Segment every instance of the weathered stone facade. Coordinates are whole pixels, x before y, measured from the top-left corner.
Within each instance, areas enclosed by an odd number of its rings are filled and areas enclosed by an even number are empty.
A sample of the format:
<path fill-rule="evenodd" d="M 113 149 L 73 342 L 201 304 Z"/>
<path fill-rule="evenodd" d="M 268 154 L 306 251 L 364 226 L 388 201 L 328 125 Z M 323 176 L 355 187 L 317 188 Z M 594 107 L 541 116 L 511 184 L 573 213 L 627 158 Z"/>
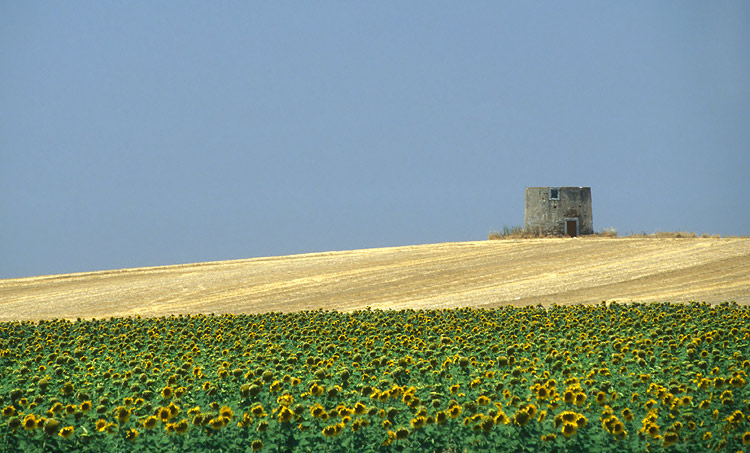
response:
<path fill-rule="evenodd" d="M 594 234 L 592 210 L 591 193 L 590 187 L 528 187 L 525 192 L 525 222 L 524 227 L 526 231 L 537 232 L 546 235 L 571 236 Z"/>

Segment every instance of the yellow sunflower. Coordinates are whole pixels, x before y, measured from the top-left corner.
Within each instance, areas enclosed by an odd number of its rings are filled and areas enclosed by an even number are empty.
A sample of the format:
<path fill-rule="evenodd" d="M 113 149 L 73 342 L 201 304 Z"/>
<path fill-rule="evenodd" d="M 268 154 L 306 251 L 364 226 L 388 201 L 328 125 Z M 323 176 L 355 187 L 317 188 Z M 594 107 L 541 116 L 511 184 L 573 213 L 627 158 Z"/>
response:
<path fill-rule="evenodd" d="M 58 435 L 64 439 L 68 439 L 73 435 L 74 431 L 74 427 L 72 426 L 66 426 L 59 431 Z"/>
<path fill-rule="evenodd" d="M 173 396 L 174 392 L 173 388 L 171 386 L 167 386 L 162 389 L 161 394 L 162 398 L 165 399 L 169 399 Z"/>
<path fill-rule="evenodd" d="M 139 432 L 136 429 L 132 428 L 127 431 L 125 436 L 126 440 L 130 441 L 131 443 L 135 441 L 135 439 L 139 436 Z"/>
<path fill-rule="evenodd" d="M 178 422 L 174 424 L 174 429 L 177 434 L 182 434 L 186 433 L 189 427 L 189 423 L 188 423 L 187 419 L 183 419 Z"/>
<path fill-rule="evenodd" d="M 36 428 L 37 426 L 37 420 L 34 414 L 29 414 L 24 417 L 22 425 L 25 430 L 32 430 Z"/>
<path fill-rule="evenodd" d="M 142 422 L 143 427 L 148 430 L 155 428 L 158 422 L 158 418 L 156 416 L 152 415 L 148 417 Z"/>
<path fill-rule="evenodd" d="M 577 427 L 575 424 L 566 422 L 562 424 L 561 433 L 566 437 L 570 437 L 576 433 L 577 431 Z"/>

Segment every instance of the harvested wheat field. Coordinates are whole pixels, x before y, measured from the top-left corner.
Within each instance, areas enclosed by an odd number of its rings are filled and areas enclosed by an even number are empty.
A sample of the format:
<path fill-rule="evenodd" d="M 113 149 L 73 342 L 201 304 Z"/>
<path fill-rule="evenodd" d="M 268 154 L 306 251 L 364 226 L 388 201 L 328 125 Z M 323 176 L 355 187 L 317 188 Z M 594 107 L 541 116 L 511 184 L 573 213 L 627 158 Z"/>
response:
<path fill-rule="evenodd" d="M 624 302 L 679 301 L 695 300 L 716 303 L 728 300 L 750 305 L 750 238 L 614 238 L 589 237 L 504 240 L 434 244 L 334 252 L 98 272 L 0 280 L 0 320 L 68 319 L 135 315 L 152 316 L 195 313 L 247 313 L 325 309 L 348 311 L 367 307 L 383 309 L 474 307 L 495 307 L 503 305 L 598 303 L 603 300 Z"/>

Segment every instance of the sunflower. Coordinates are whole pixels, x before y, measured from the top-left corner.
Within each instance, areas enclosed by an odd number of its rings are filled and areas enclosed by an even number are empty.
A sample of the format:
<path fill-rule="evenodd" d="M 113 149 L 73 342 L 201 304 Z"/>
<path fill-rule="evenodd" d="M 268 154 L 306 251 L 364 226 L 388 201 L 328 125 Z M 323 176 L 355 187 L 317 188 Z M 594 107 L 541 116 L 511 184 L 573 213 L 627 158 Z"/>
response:
<path fill-rule="evenodd" d="M 157 410 L 156 414 L 159 419 L 163 422 L 165 422 L 169 421 L 171 417 L 169 409 L 166 407 L 161 407 Z"/>
<path fill-rule="evenodd" d="M 219 417 L 212 418 L 208 423 L 211 428 L 215 430 L 219 430 L 225 426 L 228 422 L 228 419 L 224 418 L 223 416 L 219 416 Z"/>
<path fill-rule="evenodd" d="M 227 407 L 226 405 L 221 407 L 219 411 L 220 415 L 230 420 L 231 420 L 234 414 L 233 410 L 228 406 Z"/>
<path fill-rule="evenodd" d="M 294 403 L 294 398 L 292 394 L 287 393 L 287 394 L 282 395 L 277 398 L 277 403 L 282 406 L 289 406 Z"/>
<path fill-rule="evenodd" d="M 318 396 L 322 395 L 325 389 L 324 387 L 317 384 L 312 384 L 311 388 L 310 389 L 310 393 L 314 396 Z"/>
<path fill-rule="evenodd" d="M 86 400 L 81 403 L 79 407 L 82 412 L 88 412 L 92 407 L 92 403 L 90 400 Z"/>
<path fill-rule="evenodd" d="M 586 393 L 577 393 L 575 396 L 575 397 L 574 403 L 579 406 L 584 404 L 587 398 L 588 397 L 584 394 Z"/>
<path fill-rule="evenodd" d="M 525 426 L 531 418 L 530 414 L 524 409 L 522 409 L 515 413 L 513 417 L 513 422 L 518 425 L 521 426 Z"/>
<path fill-rule="evenodd" d="M 366 412 L 367 410 L 367 406 L 360 402 L 356 402 L 354 406 L 354 410 L 355 414 L 360 415 Z"/>
<path fill-rule="evenodd" d="M 665 447 L 668 447 L 677 443 L 679 439 L 679 437 L 677 433 L 673 432 L 666 432 L 663 437 L 663 441 L 662 445 Z"/>
<path fill-rule="evenodd" d="M 578 417 L 577 413 L 570 411 L 564 411 L 555 417 L 555 421 L 557 426 L 562 423 L 575 423 Z"/>
<path fill-rule="evenodd" d="M 577 427 L 575 424 L 566 422 L 562 424 L 561 433 L 566 437 L 570 437 L 576 433 L 577 431 Z"/>
<path fill-rule="evenodd" d="M 409 437 L 410 433 L 410 431 L 406 428 L 399 428 L 396 432 L 396 439 L 405 439 Z"/>
<path fill-rule="evenodd" d="M 21 426 L 22 422 L 19 418 L 14 416 L 15 417 L 11 417 L 8 421 L 8 427 L 13 431 L 14 431 Z"/>
<path fill-rule="evenodd" d="M 117 420 L 122 424 L 126 423 L 130 418 L 131 414 L 131 413 L 130 409 L 124 406 L 118 406 L 115 411 Z"/>
<path fill-rule="evenodd" d="M 49 435 L 53 435 L 57 433 L 59 428 L 60 423 L 57 419 L 52 418 L 48 419 L 47 419 L 43 426 L 43 429 L 45 433 Z"/>
<path fill-rule="evenodd" d="M 314 417 L 321 417 L 324 412 L 325 414 L 325 409 L 319 404 L 314 404 L 310 409 L 311 415 Z"/>
<path fill-rule="evenodd" d="M 415 429 L 420 429 L 424 427 L 426 423 L 426 417 L 422 416 L 418 416 L 410 421 L 411 426 Z"/>
<path fill-rule="evenodd" d="M 477 398 L 476 403 L 481 406 L 485 405 L 490 404 L 491 400 L 486 396 L 482 395 Z"/>
<path fill-rule="evenodd" d="M 330 425 L 325 427 L 324 427 L 322 431 L 323 436 L 328 437 L 333 437 L 339 434 L 339 431 L 335 425 Z"/>
<path fill-rule="evenodd" d="M 750 431 L 746 431 L 743 435 L 742 437 L 742 441 L 743 445 L 750 445 Z"/>
<path fill-rule="evenodd" d="M 460 385 L 458 384 L 453 384 L 449 389 L 450 393 L 453 394 L 457 393 L 459 391 L 460 387 Z"/>
<path fill-rule="evenodd" d="M 68 439 L 73 435 L 74 431 L 74 427 L 72 426 L 66 426 L 59 431 L 58 435 L 64 439 Z"/>
<path fill-rule="evenodd" d="M 107 424 L 106 420 L 102 419 L 99 419 L 95 424 L 95 429 L 100 432 L 102 432 L 106 429 L 107 425 Z"/>
<path fill-rule="evenodd" d="M 173 396 L 174 392 L 173 388 L 170 386 L 166 386 L 161 390 L 161 395 L 163 399 L 169 399 Z"/>
<path fill-rule="evenodd" d="M 37 420 L 34 414 L 29 414 L 24 417 L 22 425 L 25 430 L 32 430 L 36 428 L 37 426 Z"/>
<path fill-rule="evenodd" d="M 456 405 L 451 407 L 448 411 L 448 413 L 449 417 L 454 418 L 454 419 L 460 416 L 462 411 L 462 410 L 461 406 Z"/>
<path fill-rule="evenodd" d="M 281 407 L 283 408 L 279 411 L 278 416 L 278 421 L 282 423 L 287 423 L 291 420 L 294 415 L 294 411 L 293 413 L 288 407 L 284 406 Z"/>
<path fill-rule="evenodd" d="M 596 395 L 596 403 L 600 405 L 605 403 L 606 401 L 606 393 L 599 391 Z"/>
<path fill-rule="evenodd" d="M 135 441 L 135 439 L 139 436 L 139 432 L 135 429 L 134 428 L 130 428 L 126 433 L 125 438 L 127 440 L 131 442 L 131 443 Z"/>
<path fill-rule="evenodd" d="M 242 421 L 238 421 L 237 426 L 242 428 L 243 427 L 249 427 L 252 422 L 253 418 L 251 414 L 249 413 L 243 413 Z M 195 419 L 194 418 L 193 424 L 199 425 L 197 424 L 199 423 L 195 423 Z"/>
<path fill-rule="evenodd" d="M 68 396 L 72 395 L 75 389 L 73 384 L 69 382 L 66 382 L 63 386 L 61 390 L 63 394 L 63 395 Z"/>
<path fill-rule="evenodd" d="M 548 399 L 549 393 L 549 392 L 547 388 L 543 386 L 540 386 L 536 391 L 537 395 L 537 399 L 544 400 Z"/>
<path fill-rule="evenodd" d="M 207 414 L 200 414 L 200 413 L 193 416 L 192 423 L 197 426 L 203 426 L 207 424 L 211 418 L 211 416 Z M 250 419 L 252 417 L 248 414 L 244 414 Z M 244 422 L 244 418 L 243 416 L 243 420 Z M 245 425 L 243 426 L 247 426 L 249 425 Z"/>
<path fill-rule="evenodd" d="M 255 440 L 253 440 L 251 444 L 251 449 L 253 452 L 258 451 L 262 449 L 264 445 L 262 441 L 257 439 Z"/>
<path fill-rule="evenodd" d="M 156 426 L 158 422 L 158 418 L 156 416 L 152 415 L 143 420 L 142 424 L 144 428 L 148 430 L 152 429 Z"/>
<path fill-rule="evenodd" d="M 169 412 L 169 417 L 170 419 L 174 418 L 178 415 L 180 411 L 179 406 L 178 406 L 172 402 L 172 404 L 171 402 L 167 408 Z"/>
<path fill-rule="evenodd" d="M 183 434 L 188 431 L 189 425 L 187 419 L 183 419 L 175 424 L 174 425 L 174 429 L 177 434 Z"/>
<path fill-rule="evenodd" d="M 634 416 L 634 415 L 630 409 L 628 408 L 626 408 L 622 410 L 622 414 L 625 420 L 628 421 L 628 422 L 633 420 Z"/>

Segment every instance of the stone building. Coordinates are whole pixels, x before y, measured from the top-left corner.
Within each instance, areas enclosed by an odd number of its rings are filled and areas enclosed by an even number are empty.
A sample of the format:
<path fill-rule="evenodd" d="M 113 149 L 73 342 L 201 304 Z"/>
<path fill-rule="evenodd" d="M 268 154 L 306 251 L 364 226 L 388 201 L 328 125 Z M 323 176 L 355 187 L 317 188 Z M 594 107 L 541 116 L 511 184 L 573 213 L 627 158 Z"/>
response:
<path fill-rule="evenodd" d="M 592 212 L 591 191 L 590 187 L 528 187 L 525 191 L 525 219 L 524 230 L 531 232 L 536 232 L 546 235 L 568 236 L 572 237 L 594 233 Z"/>

